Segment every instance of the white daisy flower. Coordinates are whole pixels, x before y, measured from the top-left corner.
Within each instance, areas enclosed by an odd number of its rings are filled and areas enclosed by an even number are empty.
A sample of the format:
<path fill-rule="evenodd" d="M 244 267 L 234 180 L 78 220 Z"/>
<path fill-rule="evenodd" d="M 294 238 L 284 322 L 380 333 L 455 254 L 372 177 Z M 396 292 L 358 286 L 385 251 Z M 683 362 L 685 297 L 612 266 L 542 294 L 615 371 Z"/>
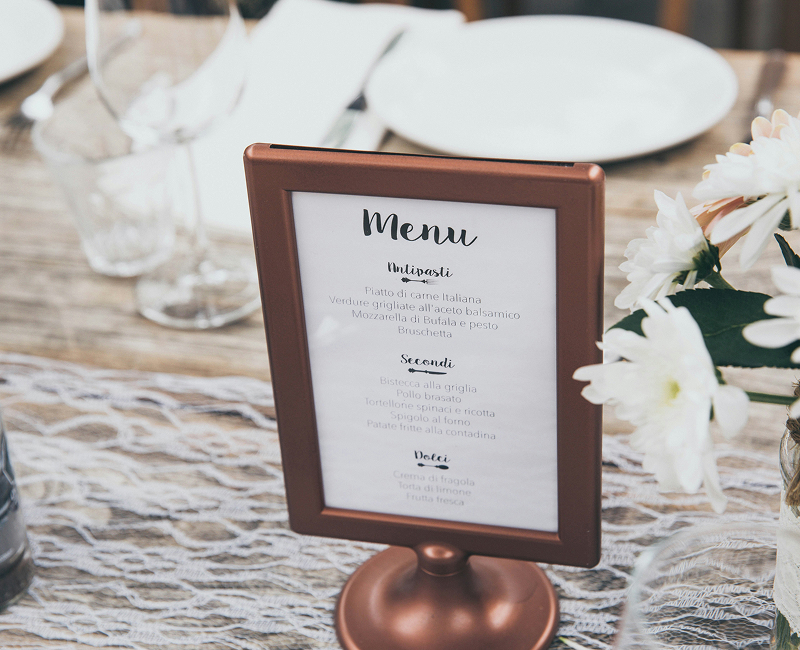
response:
<path fill-rule="evenodd" d="M 790 215 L 791 228 L 800 228 L 800 120 L 790 116 L 784 111 L 776 111 L 771 122 L 763 118 L 755 120 L 752 127 L 753 140 L 749 145 L 738 143 L 724 156 L 717 156 L 717 163 L 706 166 L 704 178 L 694 189 L 695 198 L 708 201 L 741 196 L 749 199 L 745 205 L 722 218 L 711 233 L 711 242 L 716 245 L 750 229 L 741 251 L 740 264 L 743 269 L 749 269 L 759 256 L 786 214 Z"/>
<path fill-rule="evenodd" d="M 576 380 L 590 382 L 581 393 L 591 403 L 616 405 L 617 416 L 630 422 L 637 428 L 631 438 L 632 447 L 644 453 L 643 469 L 653 472 L 661 490 L 695 492 L 703 485 L 716 512 L 723 512 L 727 501 L 722 492 L 714 458 L 710 430 L 712 412 L 724 435 L 731 437 L 740 431 L 746 422 L 749 401 L 745 392 L 739 388 L 720 384 L 699 327 L 685 307 L 676 308 L 666 299 L 657 304 L 651 301 L 642 301 L 647 314 L 642 323 L 643 336 L 621 329 L 608 330 L 600 348 L 623 359 L 612 363 L 592 365 L 580 368 L 573 375 Z"/>
<path fill-rule="evenodd" d="M 629 284 L 615 300 L 615 306 L 621 309 L 635 309 L 641 300 L 656 300 L 676 292 L 680 286 L 688 289 L 709 275 L 720 264 L 716 252 L 711 249 L 701 227 L 688 209 L 680 193 L 674 201 L 662 192 L 656 191 L 654 197 L 658 208 L 657 227 L 647 228 L 646 239 L 633 239 L 624 253 L 627 259 L 619 268 L 626 273 Z"/>
<path fill-rule="evenodd" d="M 784 294 L 768 300 L 764 303 L 764 312 L 779 318 L 758 321 L 746 326 L 743 331 L 744 338 L 754 345 L 766 348 L 778 348 L 786 346 L 800 339 L 800 269 L 786 266 L 774 266 L 772 270 L 772 279 L 777 288 Z M 790 406 L 790 416 L 796 418 L 800 416 L 800 399 Z M 800 365 L 800 346 L 792 352 L 791 361 Z"/>

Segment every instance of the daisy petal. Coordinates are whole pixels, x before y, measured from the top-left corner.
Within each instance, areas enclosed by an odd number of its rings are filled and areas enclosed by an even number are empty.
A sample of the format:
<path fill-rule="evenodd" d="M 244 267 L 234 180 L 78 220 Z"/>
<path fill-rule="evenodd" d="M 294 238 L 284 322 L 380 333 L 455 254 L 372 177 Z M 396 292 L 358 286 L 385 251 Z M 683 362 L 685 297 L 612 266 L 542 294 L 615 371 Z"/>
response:
<path fill-rule="evenodd" d="M 751 127 L 751 133 L 753 140 L 759 137 L 770 137 L 773 129 L 771 121 L 762 116 L 758 116 L 753 121 Z"/>
<path fill-rule="evenodd" d="M 777 318 L 768 320 L 758 321 L 747 325 L 742 332 L 744 338 L 752 344 L 761 347 L 773 349 L 783 347 L 800 338 L 800 325 L 796 320 L 785 318 Z"/>
<path fill-rule="evenodd" d="M 721 385 L 714 396 L 712 401 L 714 410 L 714 418 L 719 425 L 723 434 L 729 438 L 738 434 L 744 427 L 748 419 L 749 399 L 746 392 L 740 388 L 727 385 Z"/>
<path fill-rule="evenodd" d="M 780 265 L 771 267 L 771 274 L 774 285 L 783 293 L 796 296 L 800 296 L 800 269 L 787 266 Z"/>
<path fill-rule="evenodd" d="M 791 223 L 791 227 L 794 229 L 800 228 L 800 193 L 795 186 L 788 187 L 789 208 Z"/>
<path fill-rule="evenodd" d="M 788 295 L 782 295 L 768 300 L 764 303 L 764 310 L 767 314 L 776 316 L 789 317 L 800 315 L 800 296 Z"/>
<path fill-rule="evenodd" d="M 748 206 L 736 210 L 722 218 L 716 226 L 711 234 L 711 243 L 716 244 L 720 243 L 736 235 L 752 225 L 756 221 L 765 214 L 784 197 L 777 195 L 770 195 Z"/>
<path fill-rule="evenodd" d="M 706 453 L 703 457 L 704 483 L 707 495 L 714 511 L 718 514 L 723 513 L 726 507 L 728 501 L 722 490 L 718 473 L 712 453 Z"/>
<path fill-rule="evenodd" d="M 783 109 L 776 109 L 773 113 L 771 122 L 776 126 L 783 125 L 789 125 L 792 119 L 791 115 Z"/>
<path fill-rule="evenodd" d="M 577 369 L 573 374 L 573 378 L 579 381 L 593 381 L 598 375 L 597 369 L 602 368 L 604 364 L 591 364 L 593 365 L 584 366 Z"/>
<path fill-rule="evenodd" d="M 734 154 L 739 155 L 746 156 L 751 154 L 752 150 L 749 144 L 743 143 L 736 143 L 732 145 L 729 151 Z"/>
<path fill-rule="evenodd" d="M 672 199 L 662 192 L 658 190 L 654 190 L 654 200 L 659 211 L 663 211 L 671 209 L 673 203 Z"/>
<path fill-rule="evenodd" d="M 740 267 L 744 270 L 751 268 L 771 239 L 771 236 L 777 228 L 781 221 L 789 204 L 788 199 L 783 199 L 777 203 L 752 225 L 742 248 L 740 258 Z"/>

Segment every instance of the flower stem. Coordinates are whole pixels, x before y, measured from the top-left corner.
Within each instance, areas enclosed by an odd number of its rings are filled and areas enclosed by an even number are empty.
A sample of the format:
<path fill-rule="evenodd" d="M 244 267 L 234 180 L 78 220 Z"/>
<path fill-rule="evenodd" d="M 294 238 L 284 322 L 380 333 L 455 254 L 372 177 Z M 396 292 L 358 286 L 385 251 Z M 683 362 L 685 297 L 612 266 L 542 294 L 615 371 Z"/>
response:
<path fill-rule="evenodd" d="M 719 289 L 733 289 L 735 288 L 725 280 L 720 273 L 716 271 L 712 271 L 708 276 L 703 279 L 707 282 L 711 287 Z"/>
<path fill-rule="evenodd" d="M 756 402 L 789 406 L 789 405 L 793 404 L 796 399 L 796 397 L 749 391 L 745 391 L 752 402 Z"/>

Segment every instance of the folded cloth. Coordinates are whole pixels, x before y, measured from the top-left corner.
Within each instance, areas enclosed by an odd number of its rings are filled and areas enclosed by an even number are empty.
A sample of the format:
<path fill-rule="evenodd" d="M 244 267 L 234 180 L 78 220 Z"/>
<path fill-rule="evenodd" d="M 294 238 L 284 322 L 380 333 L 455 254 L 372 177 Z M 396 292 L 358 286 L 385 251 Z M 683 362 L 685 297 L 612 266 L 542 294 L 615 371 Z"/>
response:
<path fill-rule="evenodd" d="M 209 226 L 249 234 L 251 229 L 242 160 L 243 149 L 255 142 L 318 146 L 341 113 L 358 93 L 374 62 L 398 31 L 439 31 L 457 27 L 465 19 L 458 11 L 421 9 L 407 6 L 371 4 L 355 5 L 325 0 L 279 0 L 251 33 L 250 69 L 242 99 L 231 117 L 193 144 L 203 218 Z M 370 119 L 361 121 L 365 132 L 353 135 L 347 146 L 372 149 L 380 143 L 383 131 Z"/>

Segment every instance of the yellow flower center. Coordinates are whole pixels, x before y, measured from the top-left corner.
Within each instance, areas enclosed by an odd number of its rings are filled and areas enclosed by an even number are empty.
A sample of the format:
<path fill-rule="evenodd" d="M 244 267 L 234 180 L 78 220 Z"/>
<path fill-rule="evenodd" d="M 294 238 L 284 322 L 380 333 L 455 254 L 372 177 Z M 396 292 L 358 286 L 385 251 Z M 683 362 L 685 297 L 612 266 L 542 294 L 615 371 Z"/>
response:
<path fill-rule="evenodd" d="M 680 386 L 678 382 L 674 379 L 670 379 L 666 384 L 665 389 L 665 402 L 671 402 L 675 400 L 680 392 Z"/>

